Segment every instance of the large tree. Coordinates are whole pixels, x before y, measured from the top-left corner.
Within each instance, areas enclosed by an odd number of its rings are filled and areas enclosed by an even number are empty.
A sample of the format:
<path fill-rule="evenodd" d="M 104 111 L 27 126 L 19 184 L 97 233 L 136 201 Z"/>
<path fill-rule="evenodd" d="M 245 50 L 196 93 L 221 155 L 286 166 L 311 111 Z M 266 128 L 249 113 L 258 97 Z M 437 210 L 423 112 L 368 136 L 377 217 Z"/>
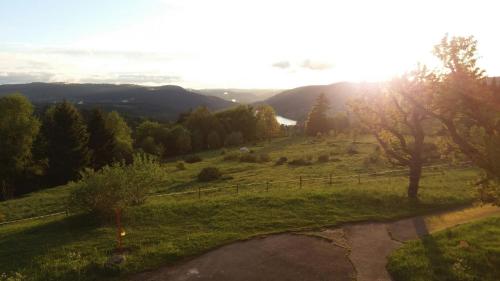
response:
<path fill-rule="evenodd" d="M 442 64 L 441 68 L 428 76 L 433 79 L 433 90 L 429 92 L 425 100 L 408 95 L 404 97 L 433 117 L 439 120 L 444 127 L 451 142 L 475 164 L 484 171 L 484 178 L 481 182 L 484 188 L 486 199 L 500 203 L 500 163 L 497 159 L 500 159 L 500 101 L 493 91 L 487 86 L 485 72 L 477 66 L 477 41 L 472 37 L 456 37 L 450 38 L 446 35 L 434 49 L 434 53 L 440 60 Z"/>
<path fill-rule="evenodd" d="M 64 184 L 79 177 L 82 170 L 90 164 L 90 153 L 88 147 L 88 143 L 89 137 L 86 124 L 80 113 L 73 104 L 64 101 L 46 110 L 43 122 L 42 130 L 46 144 L 46 156 L 48 159 L 48 179 L 53 184 Z"/>
<path fill-rule="evenodd" d="M 309 114 L 305 125 L 306 127 L 306 133 L 311 136 L 315 136 L 319 133 L 327 133 L 329 129 L 329 122 L 327 113 L 330 107 L 329 102 L 325 95 L 322 92 L 317 98 L 315 103 L 312 108 Z"/>
<path fill-rule="evenodd" d="M 409 198 L 413 200 L 417 199 L 422 167 L 425 162 L 424 152 L 425 146 L 425 123 L 429 118 L 425 111 L 405 99 L 404 96 L 419 96 L 428 90 L 428 83 L 423 72 L 417 71 L 410 74 L 394 80 L 385 91 L 381 91 L 378 95 L 370 95 L 354 101 L 350 104 L 353 112 L 365 128 L 374 135 L 389 161 L 396 165 L 409 167 L 409 183 L 407 193 Z"/>
<path fill-rule="evenodd" d="M 29 100 L 20 94 L 16 94 L 0 98 L 0 192 L 0 198 L 4 198 L 12 196 L 14 192 L 16 178 L 18 178 L 30 163 L 32 154 L 31 153 L 33 143 L 39 130 L 39 122 L 33 115 L 33 107 Z"/>
<path fill-rule="evenodd" d="M 99 169 L 114 162 L 120 160 L 114 155 L 117 151 L 117 142 L 114 133 L 106 124 L 106 114 L 100 109 L 97 108 L 92 110 L 89 117 L 88 124 L 89 140 L 88 145 L 91 152 L 91 164 L 94 169 Z"/>

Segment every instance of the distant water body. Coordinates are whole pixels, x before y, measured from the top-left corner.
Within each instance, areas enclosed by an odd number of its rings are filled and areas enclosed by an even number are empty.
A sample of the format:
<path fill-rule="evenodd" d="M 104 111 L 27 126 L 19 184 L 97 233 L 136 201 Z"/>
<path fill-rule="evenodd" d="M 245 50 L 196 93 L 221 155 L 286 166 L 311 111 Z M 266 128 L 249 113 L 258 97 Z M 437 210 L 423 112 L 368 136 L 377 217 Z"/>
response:
<path fill-rule="evenodd" d="M 276 118 L 277 122 L 281 125 L 290 126 L 296 125 L 297 121 L 293 120 L 280 116 L 276 116 Z"/>

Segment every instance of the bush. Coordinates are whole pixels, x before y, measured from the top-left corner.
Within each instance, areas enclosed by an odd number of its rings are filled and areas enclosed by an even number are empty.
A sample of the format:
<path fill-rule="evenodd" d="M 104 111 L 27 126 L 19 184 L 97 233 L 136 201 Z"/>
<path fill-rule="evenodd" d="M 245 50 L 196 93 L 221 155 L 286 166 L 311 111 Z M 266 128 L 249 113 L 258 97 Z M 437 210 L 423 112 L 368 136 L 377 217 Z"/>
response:
<path fill-rule="evenodd" d="M 225 146 L 237 146 L 243 143 L 243 136 L 241 132 L 232 132 L 226 137 L 225 142 Z"/>
<path fill-rule="evenodd" d="M 166 175 L 162 170 L 160 165 L 155 158 L 143 154 L 134 156 L 134 161 L 131 165 L 117 164 L 110 166 L 106 166 L 99 171 L 87 170 L 82 173 L 82 180 L 70 183 L 72 191 L 70 195 L 69 204 L 70 209 L 94 213 L 103 218 L 107 218 L 113 215 L 115 210 L 122 210 L 132 205 L 143 204 L 152 186 L 162 182 Z"/>
<path fill-rule="evenodd" d="M 186 156 L 184 160 L 187 163 L 192 163 L 201 162 L 202 160 L 202 158 L 200 156 L 196 155 L 188 155 L 190 156 Z"/>
<path fill-rule="evenodd" d="M 259 161 L 262 162 L 262 163 L 271 161 L 271 159 L 269 155 L 270 154 L 262 153 L 264 154 L 260 154 L 259 157 Z"/>
<path fill-rule="evenodd" d="M 186 169 L 184 163 L 185 162 L 180 161 L 178 163 L 177 161 L 176 168 L 179 170 L 184 170 Z"/>
<path fill-rule="evenodd" d="M 222 175 L 218 168 L 214 167 L 206 167 L 205 169 L 204 167 L 198 175 L 198 180 L 202 182 L 206 182 L 215 180 L 219 179 Z"/>
<path fill-rule="evenodd" d="M 313 164 L 311 162 L 301 158 L 298 159 L 295 159 L 287 163 L 290 165 L 297 166 L 304 166 Z"/>
<path fill-rule="evenodd" d="M 257 160 L 257 156 L 253 154 L 242 154 L 240 157 L 240 162 L 244 162 L 253 163 L 259 162 Z"/>
<path fill-rule="evenodd" d="M 236 152 L 232 152 L 227 154 L 223 157 L 224 162 L 225 161 L 235 161 L 239 159 L 240 158 L 240 154 Z"/>
<path fill-rule="evenodd" d="M 329 161 L 329 155 L 327 154 L 323 154 L 319 156 L 318 157 L 317 161 L 321 163 L 324 163 Z"/>
<path fill-rule="evenodd" d="M 275 164 L 278 165 L 282 165 L 288 161 L 287 157 L 280 157 L 276 162 Z"/>

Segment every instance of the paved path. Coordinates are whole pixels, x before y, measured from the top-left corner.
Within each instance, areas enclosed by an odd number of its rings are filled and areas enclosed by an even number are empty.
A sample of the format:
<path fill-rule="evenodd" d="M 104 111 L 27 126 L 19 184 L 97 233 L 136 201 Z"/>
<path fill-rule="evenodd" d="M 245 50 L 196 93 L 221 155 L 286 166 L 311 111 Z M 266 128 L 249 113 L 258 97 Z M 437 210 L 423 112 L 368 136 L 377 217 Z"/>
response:
<path fill-rule="evenodd" d="M 477 219 L 500 214 L 500 208 L 487 206 L 447 212 L 436 215 L 416 217 L 385 223 L 356 223 L 333 229 L 327 229 L 323 231 L 273 235 L 230 244 L 209 252 L 186 262 L 137 275 L 132 278 L 133 281 L 145 280 L 150 281 L 171 280 L 175 281 L 206 280 L 231 280 L 254 281 L 260 280 L 301 281 L 326 280 L 353 281 L 390 281 L 391 279 L 385 268 L 387 256 L 405 241 L 418 238 L 423 235 Z"/>

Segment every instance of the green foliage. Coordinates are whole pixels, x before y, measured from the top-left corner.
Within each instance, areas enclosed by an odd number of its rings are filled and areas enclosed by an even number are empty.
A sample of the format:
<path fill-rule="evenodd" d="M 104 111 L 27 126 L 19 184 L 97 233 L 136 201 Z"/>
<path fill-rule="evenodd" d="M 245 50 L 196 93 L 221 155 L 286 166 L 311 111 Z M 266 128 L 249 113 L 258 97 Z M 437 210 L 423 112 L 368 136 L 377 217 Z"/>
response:
<path fill-rule="evenodd" d="M 152 187 L 160 183 L 165 178 L 165 174 L 162 170 L 159 164 L 153 157 L 142 154 L 134 156 L 134 162 L 130 165 L 126 165 L 119 163 L 103 167 L 100 171 L 89 170 L 83 171 L 81 180 L 71 183 L 71 193 L 68 206 L 73 209 L 93 213 L 102 218 L 109 218 L 117 210 L 122 210 L 134 205 L 142 204 Z"/>
<path fill-rule="evenodd" d="M 338 112 L 331 118 L 330 122 L 330 126 L 333 130 L 336 135 L 346 132 L 349 128 L 350 126 L 350 122 L 348 117 L 346 113 L 344 112 Z"/>
<path fill-rule="evenodd" d="M 164 144 L 167 148 L 167 155 L 175 155 L 188 153 L 192 151 L 191 139 L 191 135 L 189 131 L 182 126 L 178 125 L 171 129 L 168 133 L 169 134 L 167 140 L 169 143 Z"/>
<path fill-rule="evenodd" d="M 241 132 L 232 132 L 226 137 L 225 142 L 225 146 L 238 146 L 242 144 L 243 144 L 243 136 Z"/>
<path fill-rule="evenodd" d="M 276 115 L 274 110 L 271 106 L 267 105 L 262 105 L 257 108 L 257 115 L 256 132 L 257 138 L 261 139 L 269 139 L 278 136 L 280 132 L 280 126 L 276 119 Z"/>
<path fill-rule="evenodd" d="M 124 161 L 131 164 L 133 155 L 133 146 L 132 131 L 128 125 L 122 117 L 116 111 L 112 111 L 106 115 L 106 128 L 111 131 L 115 138 L 115 145 L 113 153 L 115 158 L 118 162 Z"/>
<path fill-rule="evenodd" d="M 322 92 L 318 97 L 308 116 L 306 123 L 306 133 L 311 136 L 315 136 L 319 133 L 325 133 L 329 131 L 328 118 L 327 113 L 329 109 L 329 102 L 325 95 Z"/>
<path fill-rule="evenodd" d="M 120 160 L 115 155 L 115 151 L 117 151 L 117 144 L 116 137 L 113 130 L 110 130 L 108 126 L 106 126 L 106 117 L 104 112 L 99 109 L 93 109 L 90 115 L 87 126 L 89 134 L 89 140 L 88 144 L 91 154 L 91 164 L 94 169 L 99 169 L 107 165 L 109 165 Z"/>
<path fill-rule="evenodd" d="M 239 105 L 238 107 L 219 112 L 215 114 L 215 115 L 222 125 L 223 128 L 226 133 L 239 132 L 242 134 L 242 141 L 251 141 L 255 140 L 256 136 L 256 130 L 257 118 L 254 109 L 250 106 Z"/>
<path fill-rule="evenodd" d="M 200 172 L 197 177 L 200 182 L 206 182 L 215 180 L 219 179 L 222 175 L 218 168 L 214 167 L 204 167 Z"/>
<path fill-rule="evenodd" d="M 185 122 L 185 125 L 192 133 L 191 137 L 193 138 L 192 143 L 197 145 L 192 148 L 199 149 L 204 149 L 208 148 L 208 135 L 213 131 L 222 132 L 223 128 L 221 122 L 205 107 L 200 107 L 193 111 L 187 118 Z"/>
<path fill-rule="evenodd" d="M 210 132 L 207 138 L 208 146 L 211 149 L 216 149 L 221 147 L 222 145 L 221 137 L 219 135 L 216 131 L 211 131 L 213 132 Z"/>
<path fill-rule="evenodd" d="M 223 158 L 224 161 L 234 161 L 239 160 L 240 157 L 240 153 L 238 152 L 231 152 L 226 154 L 225 154 Z"/>
<path fill-rule="evenodd" d="M 136 128 L 135 133 L 136 147 L 146 153 L 158 156 L 162 156 L 164 154 L 165 148 L 162 142 L 168 134 L 168 128 L 161 124 L 157 122 L 148 121 L 144 121 Z"/>
<path fill-rule="evenodd" d="M 10 197 L 14 192 L 15 181 L 27 168 L 31 164 L 32 158 L 32 145 L 38 133 L 40 124 L 38 120 L 33 116 L 33 107 L 27 98 L 17 94 L 0 98 L 0 184 L 3 190 L 0 194 L 0 198 Z"/>
<path fill-rule="evenodd" d="M 73 104 L 65 101 L 48 109 L 45 114 L 42 127 L 43 136 L 46 142 L 46 155 L 48 159 L 48 177 L 53 184 L 63 184 L 71 180 L 76 180 L 79 176 L 81 171 L 90 164 L 90 153 L 88 147 L 89 136 L 87 131 L 87 127 L 80 113 Z"/>

